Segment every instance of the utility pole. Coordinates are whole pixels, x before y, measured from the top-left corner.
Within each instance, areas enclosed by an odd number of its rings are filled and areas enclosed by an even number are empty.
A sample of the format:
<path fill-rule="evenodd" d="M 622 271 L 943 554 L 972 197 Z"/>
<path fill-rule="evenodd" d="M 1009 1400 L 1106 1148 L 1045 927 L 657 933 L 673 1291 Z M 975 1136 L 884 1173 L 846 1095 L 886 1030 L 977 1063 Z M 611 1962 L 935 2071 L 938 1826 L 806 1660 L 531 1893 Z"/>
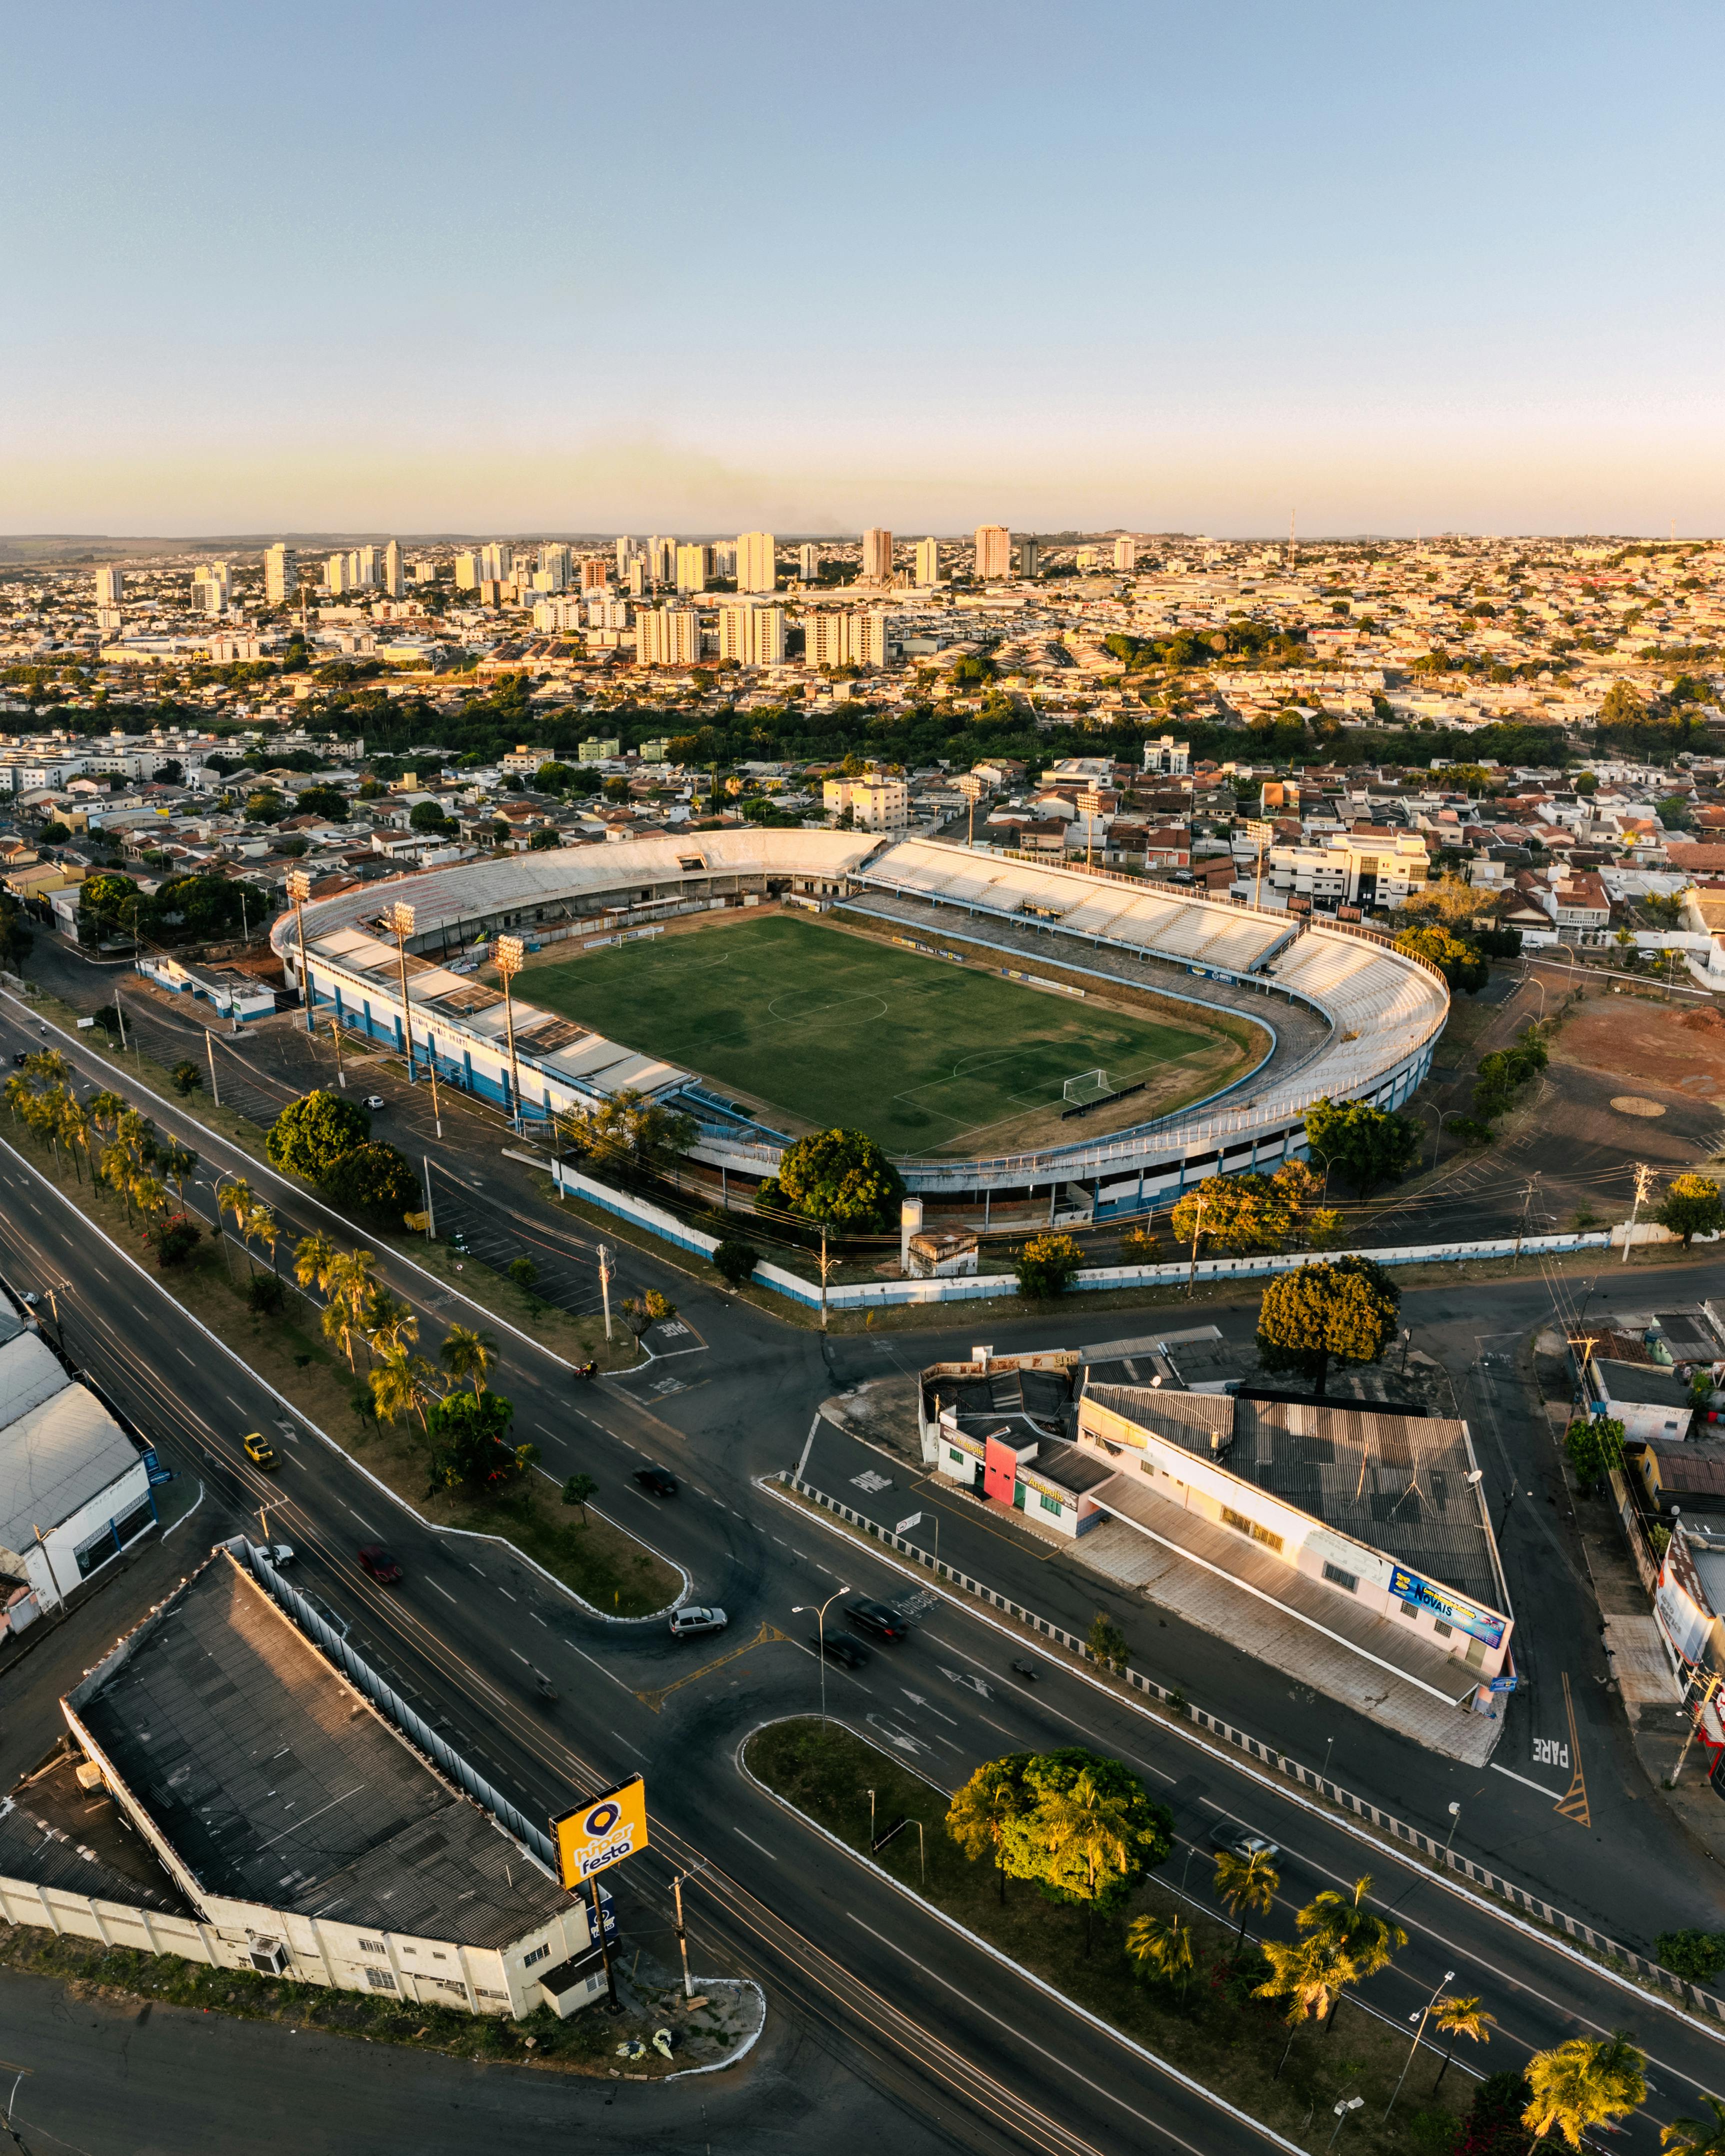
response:
<path fill-rule="evenodd" d="M 1527 1230 L 1531 1199 L 1539 1183 L 1540 1175 L 1537 1173 L 1531 1176 L 1524 1187 L 1523 1206 L 1516 1240 L 1512 1264 L 1517 1264 Z"/>
<path fill-rule="evenodd" d="M 422 1156 L 424 1172 L 424 1185 L 426 1204 L 428 1240 L 435 1240 L 434 1215 L 430 1164 L 429 1156 Z"/>
<path fill-rule="evenodd" d="M 1194 1223 L 1188 1287 L 1189 1299 L 1195 1294 L 1195 1270 L 1200 1243 L 1203 1216 L 1207 1199 L 1207 1191 L 1201 1188 L 1199 1195 L 1197 1212 Z"/>
<path fill-rule="evenodd" d="M 305 1029 L 309 1036 L 315 1033 L 312 989 L 307 965 L 303 909 L 311 892 L 311 875 L 299 868 L 290 871 L 285 883 L 285 895 L 295 907 L 300 986 L 305 1012 Z"/>
<path fill-rule="evenodd" d="M 1719 1674 L 1712 1673 L 1707 1676 L 1701 1698 L 1693 1709 L 1691 1720 L 1691 1727 L 1671 1777 L 1671 1786 L 1675 1787 L 1706 1709 L 1719 1689 L 1722 1681 Z M 1686 1707 L 1689 1687 L 1686 1685 Z"/>
<path fill-rule="evenodd" d="M 120 1039 L 121 1051 L 124 1054 L 128 1045 L 126 1040 L 122 1004 L 117 984 L 114 997 Z"/>
<path fill-rule="evenodd" d="M 337 1065 L 338 1081 L 343 1091 L 347 1086 L 342 1055 L 340 1023 L 338 1016 L 332 1015 L 331 1022 L 331 1036 Z"/>
<path fill-rule="evenodd" d="M 416 1081 L 405 947 L 406 938 L 415 932 L 415 907 L 402 901 L 392 905 L 385 921 L 398 942 L 398 975 L 403 1005 L 403 1024 L 410 1086 Z"/>
<path fill-rule="evenodd" d="M 828 1283 L 830 1271 L 836 1265 L 837 1260 L 829 1260 L 828 1246 L 828 1224 L 824 1219 L 820 1225 L 821 1245 L 819 1262 L 821 1286 L 821 1329 L 826 1331 L 828 1324 Z"/>
<path fill-rule="evenodd" d="M 1627 1265 L 1641 1204 L 1651 1194 L 1655 1179 L 1654 1171 L 1649 1164 L 1636 1163 L 1635 1194 L 1631 1215 L 1626 1233 L 1621 1263 Z"/>
<path fill-rule="evenodd" d="M 219 1106 L 220 1103 L 218 1076 L 213 1056 L 213 1033 L 212 1028 L 206 1032 L 207 1049 L 210 1071 L 213 1101 L 213 1104 Z"/>
<path fill-rule="evenodd" d="M 519 937 L 499 935 L 495 940 L 492 958 L 504 991 L 510 1070 L 511 1123 L 518 1134 L 522 1129 L 520 1101 L 520 1088 L 512 1013 L 512 980 L 524 963 L 525 946 Z"/>
<path fill-rule="evenodd" d="M 612 1324 L 608 1294 L 610 1277 L 610 1254 L 607 1246 L 601 1244 L 598 1248 L 598 1274 L 601 1286 L 606 1339 L 608 1344 L 612 1338 Z"/>

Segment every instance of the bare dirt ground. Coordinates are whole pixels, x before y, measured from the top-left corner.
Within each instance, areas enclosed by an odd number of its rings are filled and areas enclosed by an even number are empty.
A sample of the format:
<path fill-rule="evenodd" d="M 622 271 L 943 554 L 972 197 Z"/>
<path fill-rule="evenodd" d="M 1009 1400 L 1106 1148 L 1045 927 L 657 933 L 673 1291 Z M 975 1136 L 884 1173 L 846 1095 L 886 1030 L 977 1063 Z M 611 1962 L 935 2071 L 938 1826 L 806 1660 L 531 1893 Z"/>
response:
<path fill-rule="evenodd" d="M 1553 1060 L 1624 1075 L 1628 1092 L 1642 1084 L 1725 1106 L 1725 1014 L 1712 1004 L 1668 1004 L 1644 996 L 1596 994 L 1573 1010 L 1553 1043 Z"/>

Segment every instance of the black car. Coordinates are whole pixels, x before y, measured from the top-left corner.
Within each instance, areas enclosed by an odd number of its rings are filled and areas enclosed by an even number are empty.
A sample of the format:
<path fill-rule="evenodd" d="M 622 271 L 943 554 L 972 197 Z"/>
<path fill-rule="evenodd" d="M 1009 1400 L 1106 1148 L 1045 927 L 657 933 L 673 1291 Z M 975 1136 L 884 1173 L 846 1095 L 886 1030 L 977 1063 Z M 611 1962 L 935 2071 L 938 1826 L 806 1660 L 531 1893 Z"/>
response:
<path fill-rule="evenodd" d="M 866 1600 L 846 1607 L 845 1614 L 852 1623 L 876 1638 L 891 1641 L 900 1640 L 908 1637 L 911 1627 L 899 1612 L 880 1602 Z"/>
<path fill-rule="evenodd" d="M 1272 1864 L 1282 1855 L 1279 1845 L 1266 1835 L 1236 1821 L 1226 1819 L 1218 1821 L 1209 1830 L 1209 1839 L 1212 1846 L 1243 1861 L 1249 1861 L 1255 1855 L 1261 1855 Z"/>
<path fill-rule="evenodd" d="M 651 1495 L 662 1498 L 674 1496 L 678 1493 L 679 1485 L 675 1477 L 662 1467 L 653 1466 L 635 1471 L 634 1480 Z"/>
<path fill-rule="evenodd" d="M 845 1668 L 854 1671 L 869 1661 L 869 1651 L 858 1641 L 841 1632 L 811 1639 L 809 1644 Z"/>

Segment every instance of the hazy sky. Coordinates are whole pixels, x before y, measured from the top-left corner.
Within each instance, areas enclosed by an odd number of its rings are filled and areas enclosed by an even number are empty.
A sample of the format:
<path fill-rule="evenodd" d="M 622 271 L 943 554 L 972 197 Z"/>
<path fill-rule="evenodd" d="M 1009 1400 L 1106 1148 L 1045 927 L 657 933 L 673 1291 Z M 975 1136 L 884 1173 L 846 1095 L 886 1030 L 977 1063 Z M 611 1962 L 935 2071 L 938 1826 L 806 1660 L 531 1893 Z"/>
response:
<path fill-rule="evenodd" d="M 0 0 L 8 86 L 0 377 L 0 530 L 164 534 L 290 530 L 809 530 L 1106 527 L 1300 531 L 1722 530 L 1721 71 L 1725 19 L 1717 5 L 1273 5 L 983 0 L 619 4 L 124 0 Z"/>

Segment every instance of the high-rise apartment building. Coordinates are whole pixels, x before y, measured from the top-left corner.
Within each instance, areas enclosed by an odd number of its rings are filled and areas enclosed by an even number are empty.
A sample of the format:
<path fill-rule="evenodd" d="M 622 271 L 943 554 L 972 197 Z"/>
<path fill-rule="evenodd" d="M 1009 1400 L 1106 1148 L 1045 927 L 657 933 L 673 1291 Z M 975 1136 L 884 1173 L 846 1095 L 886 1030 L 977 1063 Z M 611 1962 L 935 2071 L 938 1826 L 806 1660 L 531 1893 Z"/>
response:
<path fill-rule="evenodd" d="M 676 546 L 675 563 L 675 588 L 680 593 L 696 593 L 706 591 L 712 573 L 712 548 L 707 545 L 690 543 Z"/>
<path fill-rule="evenodd" d="M 298 559 L 296 551 L 283 542 L 277 542 L 265 550 L 264 558 L 264 593 L 266 603 L 271 606 L 284 606 L 291 603 L 298 584 Z"/>
<path fill-rule="evenodd" d="M 626 572 L 629 593 L 633 596 L 640 597 L 646 593 L 650 582 L 649 566 L 644 556 L 636 555 L 629 561 Z"/>
<path fill-rule="evenodd" d="M 403 597 L 405 588 L 405 575 L 403 557 L 398 542 L 392 538 L 382 551 L 382 586 L 386 594 L 393 600 Z"/>
<path fill-rule="evenodd" d="M 619 535 L 614 542 L 617 573 L 619 580 L 626 579 L 630 562 L 641 552 L 640 542 L 633 537 L 626 535 Z"/>
<path fill-rule="evenodd" d="M 818 547 L 814 544 L 804 542 L 798 548 L 798 577 L 803 583 L 814 583 L 819 578 L 820 557 Z"/>
<path fill-rule="evenodd" d="M 378 588 L 382 583 L 380 550 L 372 545 L 357 550 L 352 557 L 352 567 L 351 581 L 356 588 L 367 590 Z"/>
<path fill-rule="evenodd" d="M 637 664 L 642 666 L 693 665 L 701 656 L 700 618 L 696 608 L 679 607 L 638 608 L 635 619 Z"/>
<path fill-rule="evenodd" d="M 580 589 L 583 593 L 601 593 L 606 590 L 608 580 L 607 565 L 602 557 L 587 557 L 580 562 Z"/>
<path fill-rule="evenodd" d="M 471 591 L 476 588 L 481 578 L 480 557 L 477 552 L 461 552 L 455 554 L 454 567 L 454 583 L 458 590 Z"/>
<path fill-rule="evenodd" d="M 865 610 L 818 610 L 807 616 L 805 625 L 805 663 L 811 667 L 851 665 L 883 667 L 886 662 L 886 613 L 879 608 Z"/>
<path fill-rule="evenodd" d="M 1132 536 L 1120 536 L 1114 542 L 1113 565 L 1116 571 L 1124 573 L 1133 573 L 1137 567 L 1137 542 Z"/>
<path fill-rule="evenodd" d="M 974 573 L 978 579 L 987 581 L 1005 578 L 1010 572 L 1011 535 L 1006 526 L 991 524 L 977 527 L 974 536 Z"/>
<path fill-rule="evenodd" d="M 823 783 L 823 806 L 827 814 L 840 819 L 848 814 L 854 829 L 878 831 L 901 831 L 909 829 L 908 788 L 904 777 L 874 771 L 860 778 L 827 779 Z"/>
<path fill-rule="evenodd" d="M 860 576 L 865 583 L 884 583 L 890 582 L 892 572 L 893 534 L 888 530 L 871 527 L 865 531 L 862 536 Z"/>
<path fill-rule="evenodd" d="M 560 597 L 548 594 L 536 599 L 531 613 L 534 627 L 544 633 L 563 633 L 579 630 L 583 626 L 582 602 L 576 597 Z"/>
<path fill-rule="evenodd" d="M 1019 574 L 1026 579 L 1037 575 L 1040 564 L 1040 545 L 1034 538 L 1026 537 L 1020 542 L 1019 547 Z"/>
<path fill-rule="evenodd" d="M 124 572 L 118 567 L 108 567 L 96 569 L 94 577 L 94 597 L 97 606 L 116 608 L 122 603 L 124 588 Z"/>
<path fill-rule="evenodd" d="M 776 587 L 776 551 L 773 534 L 757 531 L 741 534 L 737 542 L 736 578 L 738 592 L 771 593 Z"/>
<path fill-rule="evenodd" d="M 602 593 L 587 599 L 584 603 L 585 625 L 591 629 L 622 631 L 630 625 L 634 613 L 626 600 Z"/>
<path fill-rule="evenodd" d="M 324 578 L 326 593 L 331 595 L 339 595 L 347 588 L 349 579 L 349 557 L 344 552 L 336 552 L 328 557 L 325 564 Z"/>
<path fill-rule="evenodd" d="M 674 578 L 677 544 L 673 537 L 655 535 L 647 541 L 646 553 L 649 578 L 655 584 L 669 584 Z"/>
<path fill-rule="evenodd" d="M 513 552 L 511 546 L 503 542 L 490 542 L 480 551 L 480 582 L 510 582 L 513 573 Z"/>
<path fill-rule="evenodd" d="M 231 602 L 231 577 L 228 563 L 218 562 L 202 565 L 194 572 L 193 582 L 193 603 L 194 608 L 208 615 L 220 615 L 227 611 Z"/>
<path fill-rule="evenodd" d="M 747 668 L 783 665 L 785 655 L 785 609 L 777 605 L 738 602 L 721 604 L 718 614 L 719 655 L 721 660 L 730 659 Z"/>
<path fill-rule="evenodd" d="M 561 593 L 567 588 L 571 579 L 572 558 L 571 548 L 566 544 L 547 544 L 538 548 L 537 571 L 548 580 L 544 588 L 554 593 Z"/>
<path fill-rule="evenodd" d="M 932 587 L 940 581 L 939 552 L 937 541 L 932 536 L 917 542 L 915 549 L 915 581 L 919 587 Z"/>

